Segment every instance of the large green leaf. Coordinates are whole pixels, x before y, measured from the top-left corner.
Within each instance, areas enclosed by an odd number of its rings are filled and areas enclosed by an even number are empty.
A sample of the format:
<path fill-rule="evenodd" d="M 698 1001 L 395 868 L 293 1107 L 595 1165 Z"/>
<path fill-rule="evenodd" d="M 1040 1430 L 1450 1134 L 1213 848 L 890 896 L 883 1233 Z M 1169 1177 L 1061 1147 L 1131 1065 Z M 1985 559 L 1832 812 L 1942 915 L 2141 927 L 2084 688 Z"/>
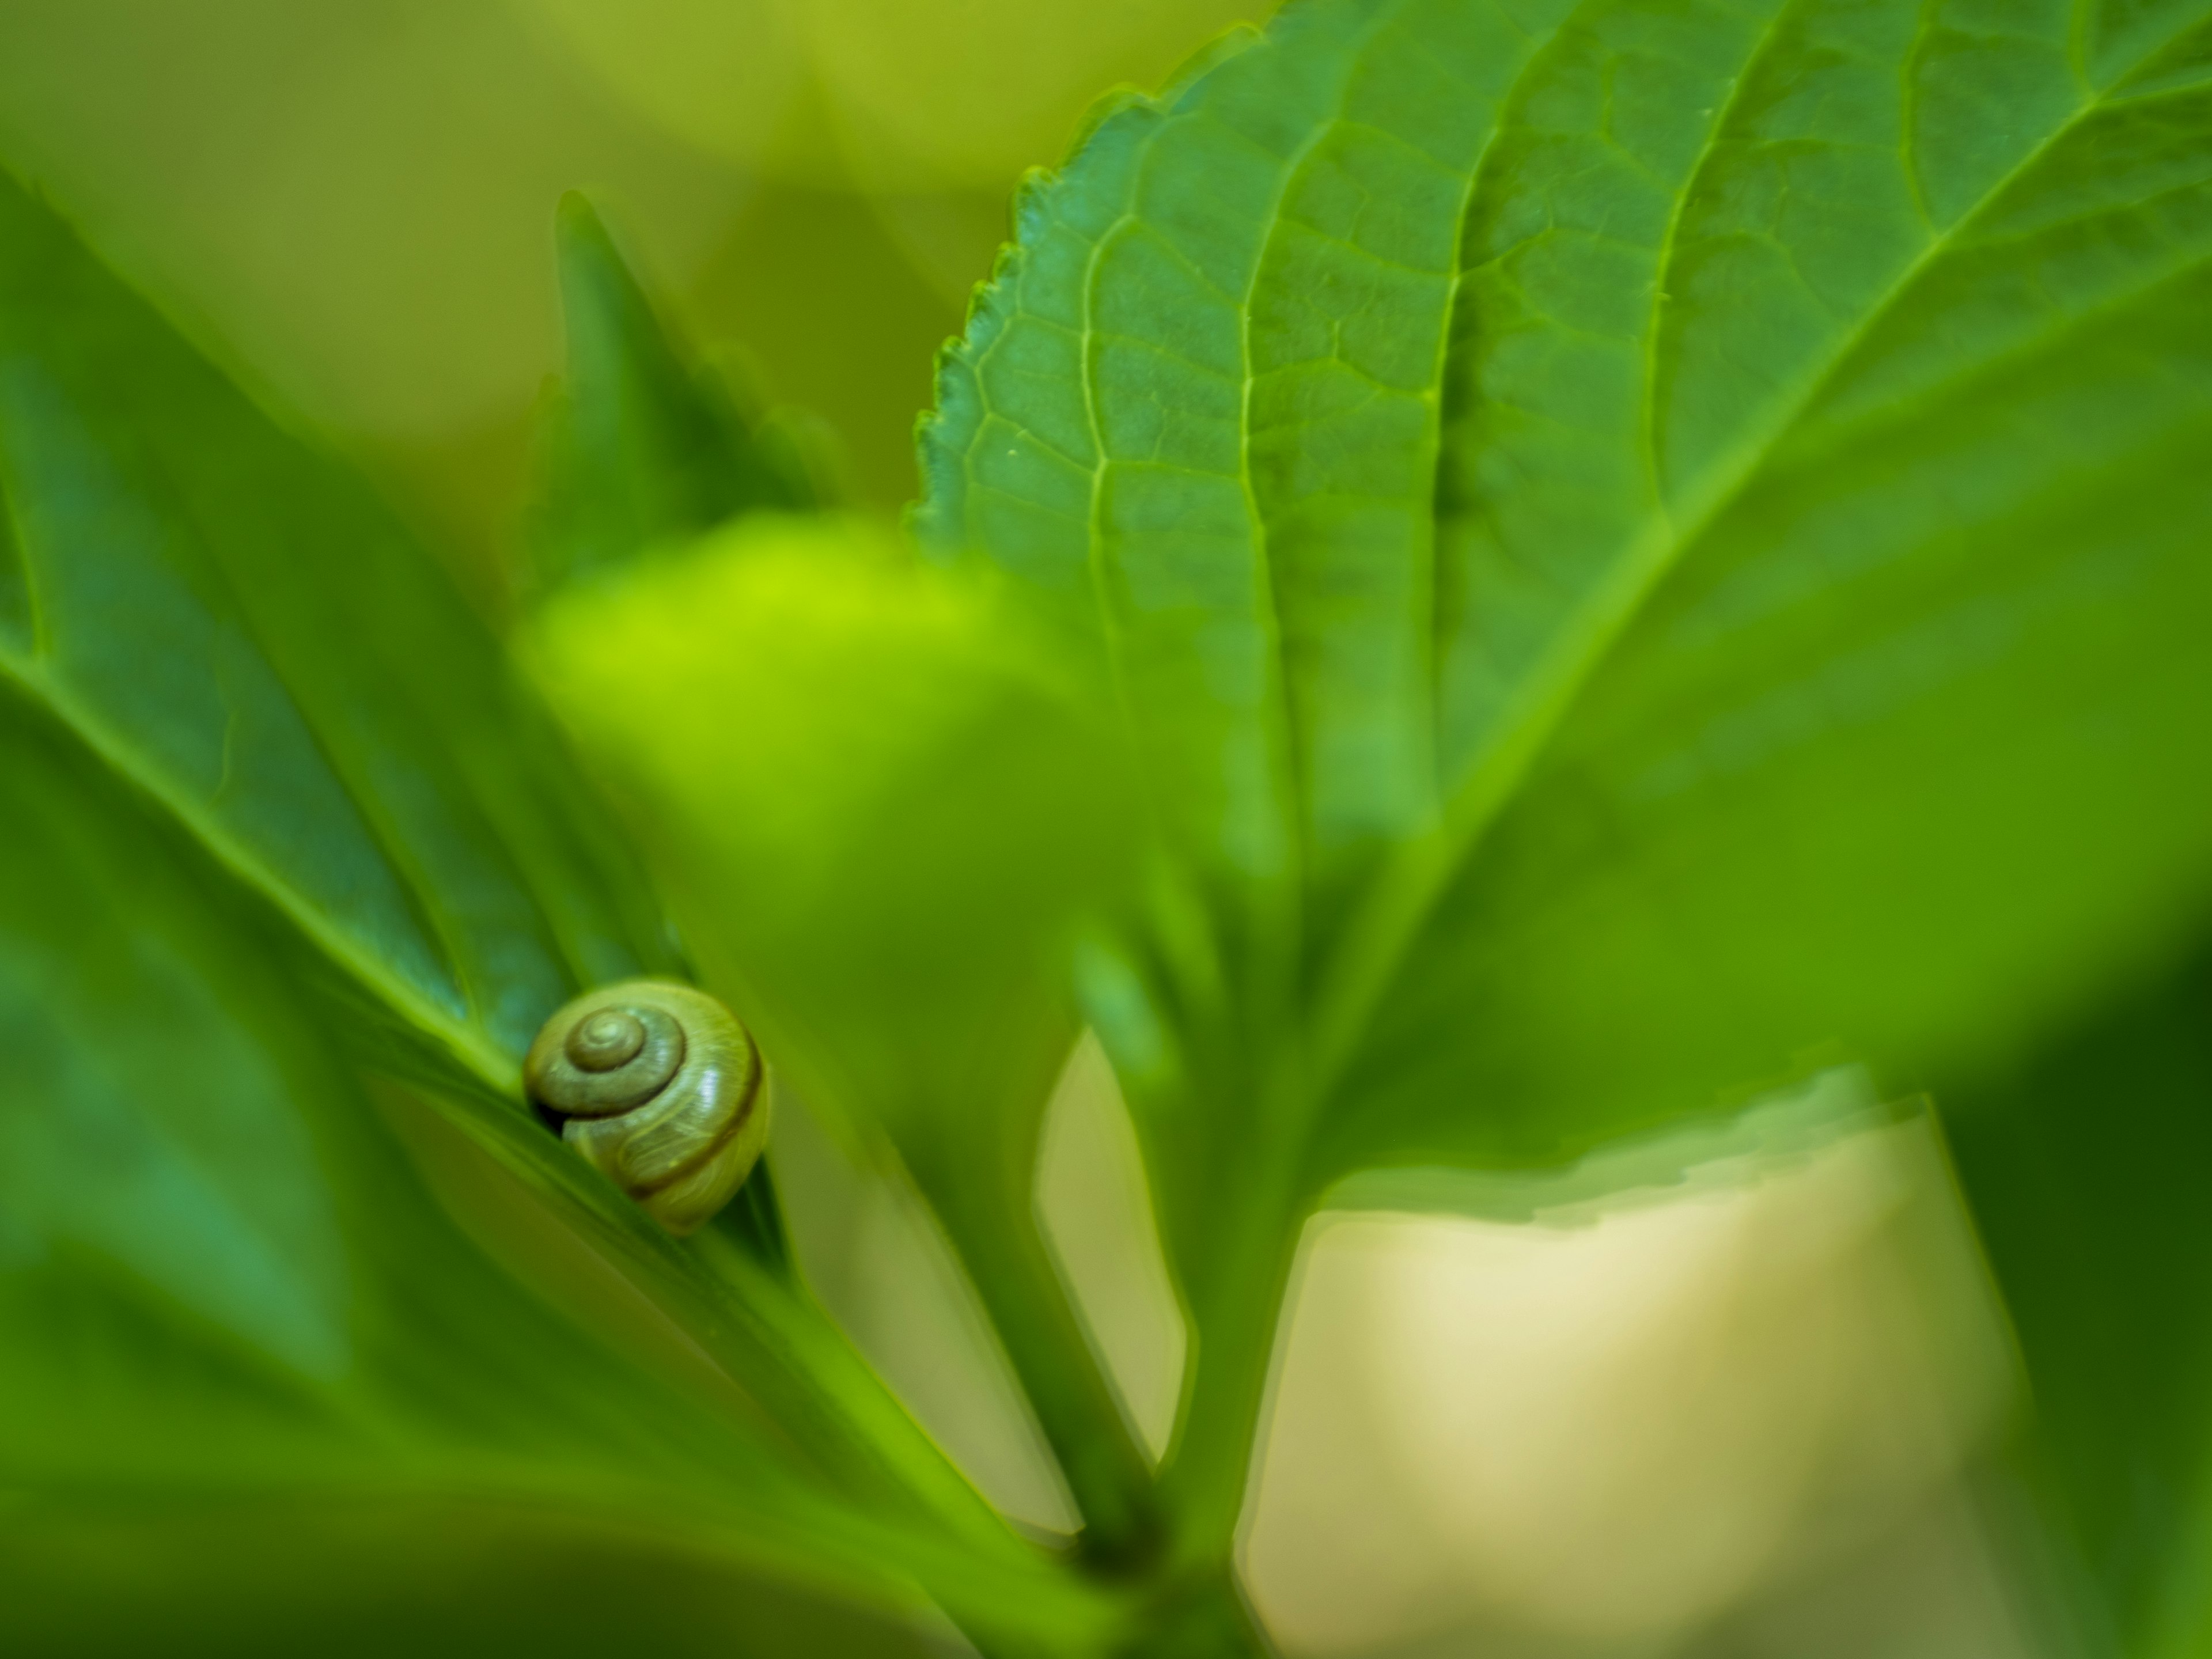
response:
<path fill-rule="evenodd" d="M 1393 1006 L 1365 1050 L 1372 1086 L 1341 1144 L 1347 1156 L 1439 1151 L 1436 1102 L 1485 1100 L 1496 1109 L 1444 1136 L 1486 1156 L 1549 1156 L 1612 1121 L 1710 1101 L 1714 1086 L 1785 1066 L 1794 1048 L 1836 1039 L 1894 1066 L 1998 1054 L 2187 928 L 2212 875 L 2212 778 L 2176 761 L 2212 738 L 2212 663 L 2193 643 L 2212 607 L 2202 529 L 2212 489 L 2195 458 L 2212 453 L 2212 82 L 2188 68 L 2207 38 L 2181 18 L 2106 46 L 2023 10 L 2013 33 L 1975 44 L 1899 23 L 1846 55 L 1795 13 L 1740 44 L 1741 80 L 1674 215 L 1654 331 L 1644 334 L 1642 441 L 1654 471 L 1601 515 L 1595 494 L 1549 510 L 1480 477 L 1604 476 L 1517 410 L 1560 370 L 1516 369 L 1500 337 L 1565 341 L 1565 329 L 1531 317 L 1516 271 L 1539 258 L 1524 229 L 1488 228 L 1467 333 L 1467 465 L 1446 468 L 1443 521 L 1468 573 L 1462 678 L 1444 669 L 1445 726 L 1467 732 L 1475 791 L 1497 790 L 1511 758 L 1493 687 L 1545 678 L 1530 648 L 1572 649 L 1587 684 L 1480 856 L 1452 878 L 1425 848 L 1407 885 L 1449 889 L 1386 993 L 1375 945 L 1346 971 Z M 1518 571 L 1587 567 L 1605 584 L 1659 585 L 1600 666 L 1568 619 L 1532 641 L 1505 627 Z M 1975 95 L 2020 113 L 2014 123 L 1969 123 L 1949 113 Z M 1912 72 L 1896 88 L 1878 77 L 1883 44 Z M 1494 1036 L 1459 1038 L 1473 1010 Z M 1496 221 L 1529 215 L 1504 191 Z"/>
<path fill-rule="evenodd" d="M 0 191 L 0 701 L 92 794 L 88 817 L 130 801 L 153 811 L 201 863 L 198 878 L 272 944 L 284 975 L 314 990 L 326 1027 L 355 1059 L 428 1085 L 431 1098 L 646 1295 L 774 1424 L 821 1491 L 922 1525 L 932 1589 L 957 1602 L 975 1570 L 1032 1584 L 1042 1567 L 912 1422 L 771 1252 L 745 1249 L 742 1228 L 674 1243 L 538 1123 L 520 1098 L 518 1054 L 549 1009 L 581 984 L 680 965 L 656 902 L 496 647 L 392 517 L 344 470 L 279 428 L 93 260 L 50 213 L 10 184 Z M 104 1200 L 106 1223 L 135 1228 L 132 1260 L 183 1262 L 193 1236 L 246 1254 L 196 1283 L 207 1305 L 281 1326 L 303 1362 L 331 1352 L 329 1253 L 285 1167 L 218 1112 L 183 1174 L 149 1163 L 144 1192 Z M 27 1213 L 64 1219 L 98 1188 L 42 1175 L 24 1189 Z M 45 1170 L 73 1146 L 43 1120 L 21 1152 L 25 1170 Z M 209 1217 L 173 1206 L 194 1180 L 241 1182 Z M 1024 1617 L 1001 1585 L 975 1597 L 986 1619 Z M 147 1036 L 141 1085 L 152 1088 L 163 1039 Z M 118 1319 L 118 1342 L 141 1340 L 140 1319 Z M 56 1059 L 58 1083 L 93 1085 Z M 39 859 L 9 849 L 34 878 Z"/>
<path fill-rule="evenodd" d="M 1199 1333 L 1199 1369 L 1170 1482 L 1200 1537 L 1227 1535 L 1295 1217 L 1328 1181 L 1382 1161 L 1547 1159 L 1790 1071 L 1799 1050 L 1841 1043 L 1885 1067 L 1984 1064 L 2130 966 L 2154 958 L 2212 895 L 2212 568 L 2203 557 L 2212 404 L 2212 11 L 2193 0 L 2156 5 L 1770 0 L 1735 9 L 1650 1 L 1310 0 L 1163 94 L 1109 107 L 1064 171 L 1025 190 L 1011 249 L 946 362 L 924 447 L 923 533 L 943 549 L 979 548 L 1047 600 L 1105 665 L 1188 879 L 1088 969 L 1092 1012 L 1122 1065 Z"/>
<path fill-rule="evenodd" d="M 940 1543 L 847 1499 L 758 1413 L 705 1384 L 700 1372 L 625 1357 L 503 1278 L 440 1211 L 322 1035 L 265 928 L 246 923 L 198 856 L 11 707 L 0 728 L 0 1032 L 12 1061 L 0 1109 L 0 1522 L 10 1561 L 42 1560 L 39 1583 L 10 1590 L 10 1607 L 65 1606 L 70 1592 L 143 1594 L 149 1581 L 97 1547 L 81 1555 L 64 1540 L 191 1520 L 283 1538 L 283 1585 L 245 1559 L 229 1570 L 235 1596 L 259 1585 L 301 1603 L 353 1594 L 405 1559 L 410 1529 L 374 1517 L 413 1515 L 429 1528 L 501 1504 L 576 1528 L 629 1532 L 632 1553 L 668 1549 L 679 1522 L 696 1559 L 789 1574 L 890 1607 L 911 1599 L 917 1577 L 1014 1626 L 1066 1608 L 981 1555 L 948 1573 Z"/>
<path fill-rule="evenodd" d="M 0 491 L 11 531 L 0 587 L 0 677 L 74 734 L 100 763 L 145 792 L 295 925 L 364 1005 L 382 1013 L 386 1048 L 421 1048 L 401 1061 L 502 1098 L 514 1096 L 517 1056 L 546 1013 L 581 986 L 675 963 L 665 932 L 641 881 L 611 847 L 538 717 L 514 694 L 496 647 L 394 518 L 343 468 L 277 426 L 89 257 L 58 219 L 12 182 L 0 179 Z"/>

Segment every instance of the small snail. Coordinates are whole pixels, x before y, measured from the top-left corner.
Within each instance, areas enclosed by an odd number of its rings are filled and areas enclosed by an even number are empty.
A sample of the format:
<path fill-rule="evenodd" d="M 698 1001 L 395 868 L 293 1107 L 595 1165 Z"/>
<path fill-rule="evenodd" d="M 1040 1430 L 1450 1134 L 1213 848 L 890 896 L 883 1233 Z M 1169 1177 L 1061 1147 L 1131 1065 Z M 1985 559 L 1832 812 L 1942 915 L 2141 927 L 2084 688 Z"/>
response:
<path fill-rule="evenodd" d="M 760 1060 L 747 1031 L 720 1002 L 687 984 L 635 979 L 598 988 L 566 1004 L 541 1029 L 525 1060 L 525 1083 L 532 1103 L 562 1121 L 562 1136 L 678 1237 L 695 1230 L 724 1206 L 745 1180 L 766 1143 L 769 1115 Z"/>

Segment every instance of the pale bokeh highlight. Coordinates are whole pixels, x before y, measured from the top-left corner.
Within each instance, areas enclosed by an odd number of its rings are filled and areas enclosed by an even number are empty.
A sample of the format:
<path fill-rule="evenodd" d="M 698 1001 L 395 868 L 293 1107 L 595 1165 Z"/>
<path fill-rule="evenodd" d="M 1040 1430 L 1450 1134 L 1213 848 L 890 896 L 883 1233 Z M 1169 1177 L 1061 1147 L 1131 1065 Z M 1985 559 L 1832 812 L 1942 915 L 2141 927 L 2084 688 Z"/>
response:
<path fill-rule="evenodd" d="M 1125 1412 L 1156 1462 L 1168 1448 L 1179 1405 L 1188 1335 L 1160 1244 L 1138 1143 L 1111 1067 L 1095 1036 L 1086 1033 L 1064 1070 L 1044 1119 L 1038 1168 L 1036 1200 L 1041 1227 Z"/>
<path fill-rule="evenodd" d="M 1681 1185 L 1546 1205 L 1543 1182 L 1469 1181 L 1476 1209 L 1533 1208 L 1534 1218 L 1364 1212 L 1324 1214 L 1310 1227 L 1279 1366 L 1271 1431 L 1249 1516 L 1244 1566 L 1255 1604 L 1292 1653 L 1457 1652 L 1454 1632 L 1490 1655 L 1698 1653 L 1699 1635 L 1920 1533 L 1913 1561 L 1952 1560 L 1933 1585 L 1878 1574 L 1915 1604 L 1893 1609 L 1892 1643 L 1941 1628 L 1947 1655 L 2010 1659 L 2033 1650 L 1960 1480 L 2012 1402 L 2011 1361 L 1931 1125 L 1922 1115 L 1895 1123 L 1863 1109 L 1854 1073 L 1823 1081 L 1836 1112 L 1833 1138 L 1784 1155 L 1762 1150 L 1699 1165 Z M 1796 1656 L 1826 1650 L 1790 1632 L 1781 1644 L 1724 1650 Z"/>

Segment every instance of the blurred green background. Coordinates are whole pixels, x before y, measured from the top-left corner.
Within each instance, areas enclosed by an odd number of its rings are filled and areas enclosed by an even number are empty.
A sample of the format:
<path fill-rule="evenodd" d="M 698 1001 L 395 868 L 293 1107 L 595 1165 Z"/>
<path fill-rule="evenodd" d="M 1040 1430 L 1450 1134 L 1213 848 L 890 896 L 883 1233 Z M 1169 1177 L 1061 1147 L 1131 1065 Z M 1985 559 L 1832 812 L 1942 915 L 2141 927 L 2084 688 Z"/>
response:
<path fill-rule="evenodd" d="M 1058 161 L 1090 103 L 1116 82 L 1153 86 L 1219 29 L 1267 9 L 1255 0 L 12 0 L 0 9 L 0 158 L 46 188 L 126 273 L 156 294 L 232 367 L 328 430 L 376 472 L 452 557 L 472 599 L 496 612 L 506 602 L 503 557 L 526 470 L 532 410 L 559 352 L 550 227 L 559 195 L 585 186 L 607 205 L 631 253 L 693 338 L 749 366 L 768 396 L 821 414 L 842 440 L 849 489 L 860 504 L 891 513 L 914 494 L 911 425 L 929 398 L 932 362 L 1005 235 L 1009 191 L 1024 167 Z"/>

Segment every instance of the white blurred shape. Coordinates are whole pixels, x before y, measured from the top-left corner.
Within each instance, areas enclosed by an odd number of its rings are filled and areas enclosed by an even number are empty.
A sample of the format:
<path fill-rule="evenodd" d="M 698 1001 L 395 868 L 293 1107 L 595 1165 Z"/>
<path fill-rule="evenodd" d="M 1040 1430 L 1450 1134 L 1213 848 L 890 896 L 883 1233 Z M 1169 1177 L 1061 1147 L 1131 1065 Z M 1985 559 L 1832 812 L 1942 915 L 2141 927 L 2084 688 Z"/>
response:
<path fill-rule="evenodd" d="M 1765 1123 L 1827 1121 L 1826 1139 L 1777 1153 L 1756 1110 L 1744 1119 L 1750 1150 L 1699 1162 L 1680 1185 L 1583 1196 L 1635 1183 L 1634 1161 L 1517 1182 L 1470 1177 L 1465 1206 L 1490 1214 L 1326 1212 L 1309 1230 L 1279 1364 L 1265 1457 L 1247 1516 L 1245 1581 L 1269 1628 L 1296 1654 L 1364 1651 L 1454 1629 L 1492 1627 L 1554 1638 L 1534 1651 L 1620 1655 L 1654 1651 L 1903 1524 L 1946 1488 L 2001 1413 L 2012 1383 L 2009 1362 L 1931 1125 L 1869 1113 L 1858 1073 L 1838 1072 L 1769 1112 Z M 2018 1652 L 2011 1636 L 1992 1627 L 1976 1653 Z"/>
<path fill-rule="evenodd" d="M 1112 1068 L 1095 1036 L 1086 1032 L 1072 1055 L 1047 1109 L 1041 1138 L 1036 1188 L 1038 1219 L 1095 1349 L 1109 1374 L 1126 1413 L 1156 1462 L 1173 1434 L 1188 1346 L 1188 1333 L 1160 1244 L 1138 1142 Z"/>

